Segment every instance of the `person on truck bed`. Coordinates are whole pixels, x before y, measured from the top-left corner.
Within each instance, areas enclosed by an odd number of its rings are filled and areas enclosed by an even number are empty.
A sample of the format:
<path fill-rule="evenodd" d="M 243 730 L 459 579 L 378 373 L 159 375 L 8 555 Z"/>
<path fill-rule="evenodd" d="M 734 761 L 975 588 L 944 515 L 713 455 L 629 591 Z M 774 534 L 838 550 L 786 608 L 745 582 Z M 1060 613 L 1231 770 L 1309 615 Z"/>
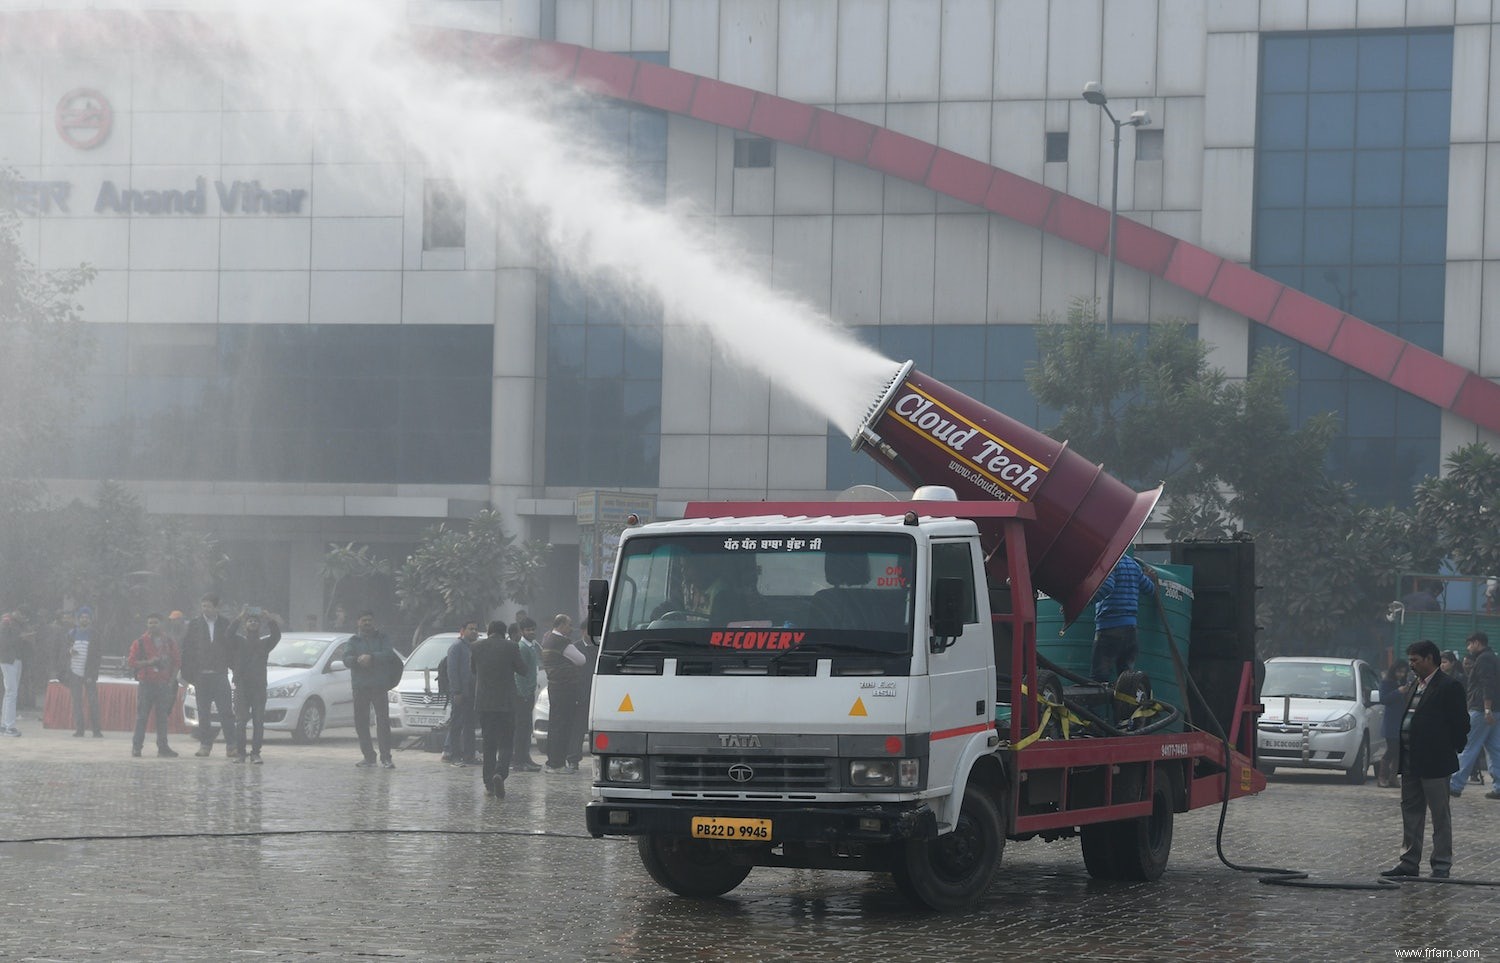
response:
<path fill-rule="evenodd" d="M 1137 635 L 1137 618 L 1140 595 L 1155 593 L 1155 583 L 1151 575 L 1129 554 L 1122 556 L 1101 584 L 1094 597 L 1096 630 L 1091 659 L 1091 678 L 1098 682 L 1111 682 L 1124 672 L 1134 667 L 1138 650 Z"/>

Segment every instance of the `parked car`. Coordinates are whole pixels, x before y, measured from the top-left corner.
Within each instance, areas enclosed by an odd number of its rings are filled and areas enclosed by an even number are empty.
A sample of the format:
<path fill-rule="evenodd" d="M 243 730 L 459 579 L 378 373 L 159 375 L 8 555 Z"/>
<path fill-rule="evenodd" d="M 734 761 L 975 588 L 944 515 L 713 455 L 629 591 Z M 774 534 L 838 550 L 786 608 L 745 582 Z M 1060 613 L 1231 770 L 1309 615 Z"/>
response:
<path fill-rule="evenodd" d="M 420 735 L 447 724 L 451 710 L 449 696 L 439 692 L 438 673 L 439 664 L 458 635 L 455 631 L 431 635 L 416 647 L 406 661 L 402 679 L 389 695 L 392 728 L 408 735 Z"/>
<path fill-rule="evenodd" d="M 1341 770 L 1351 784 L 1363 784 L 1370 765 L 1382 759 L 1387 749 L 1383 731 L 1384 708 L 1379 701 L 1378 674 L 1363 660 L 1314 657 L 1278 657 L 1266 661 L 1260 699 L 1266 708 L 1258 723 L 1257 755 L 1260 768 L 1268 775 L 1281 767 Z"/>
<path fill-rule="evenodd" d="M 294 742 L 305 743 L 317 740 L 326 729 L 353 727 L 353 700 L 350 673 L 341 660 L 352 636 L 346 633 L 287 632 L 268 656 L 265 729 L 270 732 L 289 732 Z M 183 719 L 190 728 L 199 725 L 194 687 L 189 684 L 184 698 Z"/>

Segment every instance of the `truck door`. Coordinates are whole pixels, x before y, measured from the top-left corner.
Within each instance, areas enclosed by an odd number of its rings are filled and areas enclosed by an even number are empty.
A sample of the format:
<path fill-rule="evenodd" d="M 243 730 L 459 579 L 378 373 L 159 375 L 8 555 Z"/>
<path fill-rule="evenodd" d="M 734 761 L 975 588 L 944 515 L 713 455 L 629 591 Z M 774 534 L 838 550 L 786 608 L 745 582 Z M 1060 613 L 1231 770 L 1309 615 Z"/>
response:
<path fill-rule="evenodd" d="M 946 648 L 933 653 L 928 625 L 920 626 L 917 643 L 928 645 L 928 676 L 931 728 L 929 788 L 951 786 L 962 750 L 978 730 L 993 724 L 991 702 L 995 684 L 991 645 L 986 626 L 981 625 L 976 589 L 981 569 L 973 538 L 944 539 L 934 539 L 930 544 L 928 591 L 928 612 L 932 611 L 931 591 L 940 578 L 958 578 L 964 583 L 964 634 Z"/>

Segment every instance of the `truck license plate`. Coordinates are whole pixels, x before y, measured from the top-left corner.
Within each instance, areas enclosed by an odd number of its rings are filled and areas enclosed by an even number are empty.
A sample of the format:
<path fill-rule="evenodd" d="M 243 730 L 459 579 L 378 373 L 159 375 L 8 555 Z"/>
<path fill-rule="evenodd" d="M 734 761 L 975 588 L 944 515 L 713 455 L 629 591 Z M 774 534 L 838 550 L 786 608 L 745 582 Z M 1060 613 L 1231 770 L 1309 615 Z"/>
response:
<path fill-rule="evenodd" d="M 765 819 L 715 817 L 693 817 L 691 825 L 692 837 L 704 839 L 770 840 L 772 836 L 772 820 Z"/>
<path fill-rule="evenodd" d="M 1294 739 L 1285 739 L 1265 738 L 1265 745 L 1267 748 L 1280 749 L 1301 750 L 1302 746 L 1302 742 L 1300 738 Z"/>

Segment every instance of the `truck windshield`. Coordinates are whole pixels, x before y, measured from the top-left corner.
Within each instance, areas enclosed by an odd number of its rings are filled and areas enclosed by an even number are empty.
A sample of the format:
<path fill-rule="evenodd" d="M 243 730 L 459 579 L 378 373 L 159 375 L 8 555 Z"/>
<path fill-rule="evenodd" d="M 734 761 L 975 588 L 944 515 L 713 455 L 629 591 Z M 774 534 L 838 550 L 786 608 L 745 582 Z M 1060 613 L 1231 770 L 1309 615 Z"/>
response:
<path fill-rule="evenodd" d="M 800 648 L 854 650 L 893 654 L 910 652 L 913 616 L 914 541 L 908 536 L 887 534 L 780 535 L 687 535 L 633 538 L 627 543 L 617 569 L 603 651 L 619 653 L 630 647 L 707 653 L 784 652 Z"/>

